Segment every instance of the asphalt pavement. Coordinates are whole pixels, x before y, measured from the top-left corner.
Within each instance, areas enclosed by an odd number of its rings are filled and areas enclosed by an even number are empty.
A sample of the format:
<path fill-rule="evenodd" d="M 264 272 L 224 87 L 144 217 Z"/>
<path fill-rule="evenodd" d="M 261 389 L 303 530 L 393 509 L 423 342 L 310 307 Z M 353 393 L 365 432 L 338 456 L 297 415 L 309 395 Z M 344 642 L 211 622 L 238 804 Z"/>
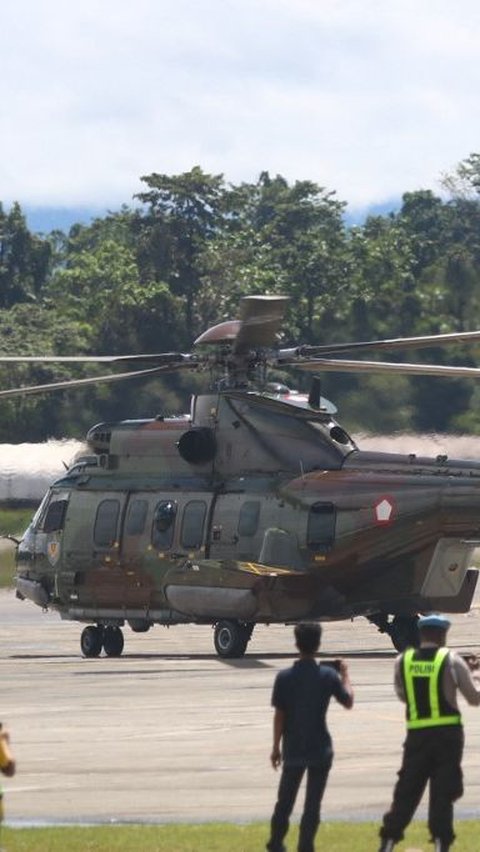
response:
<path fill-rule="evenodd" d="M 11 824 L 36 823 L 223 820 L 245 822 L 270 818 L 278 777 L 269 765 L 272 715 L 270 693 L 276 671 L 290 664 L 294 656 L 292 627 L 258 626 L 243 660 L 221 661 L 213 651 L 213 631 L 207 626 L 155 627 L 146 634 L 135 634 L 125 628 L 125 651 L 121 658 L 82 659 L 79 643 L 81 624 L 62 622 L 56 613 L 43 612 L 28 601 L 17 601 L 13 593 L 1 592 L 0 597 L 0 637 L 1 719 L 9 729 L 18 764 L 17 776 L 5 781 L 7 819 Z M 356 693 L 355 707 L 350 712 L 333 703 L 328 716 L 337 752 L 323 806 L 324 819 L 379 819 L 389 802 L 400 758 L 404 727 L 402 707 L 394 696 L 392 684 L 394 652 L 387 637 L 381 635 L 363 618 L 354 621 L 324 624 L 323 654 L 347 659 Z M 480 793 L 480 709 L 463 704 L 467 743 L 464 765 L 466 794 L 457 807 L 458 816 L 477 816 Z M 477 606 L 469 614 L 454 616 L 450 645 L 462 651 L 480 651 L 480 612 Z"/>

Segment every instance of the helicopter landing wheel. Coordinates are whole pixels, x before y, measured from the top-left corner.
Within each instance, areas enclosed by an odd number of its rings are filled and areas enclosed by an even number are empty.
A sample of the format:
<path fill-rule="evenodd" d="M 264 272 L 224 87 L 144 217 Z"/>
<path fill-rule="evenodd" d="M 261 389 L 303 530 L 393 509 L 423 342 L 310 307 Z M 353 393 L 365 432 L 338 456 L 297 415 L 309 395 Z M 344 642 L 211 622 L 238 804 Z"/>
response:
<path fill-rule="evenodd" d="M 124 640 L 123 633 L 120 627 L 108 625 L 104 628 L 103 637 L 103 647 L 106 655 L 110 657 L 117 657 L 121 655 L 124 647 Z"/>
<path fill-rule="evenodd" d="M 214 643 L 218 656 L 225 658 L 238 658 L 243 656 L 244 654 L 253 630 L 253 626 L 230 620 L 222 620 L 216 624 L 214 635 Z"/>
<path fill-rule="evenodd" d="M 83 655 L 88 658 L 98 657 L 101 653 L 103 641 L 103 628 L 99 626 L 89 625 L 82 632 L 80 642 Z"/>
<path fill-rule="evenodd" d="M 395 616 L 389 625 L 387 631 L 389 634 L 393 644 L 397 651 L 401 652 L 410 647 L 419 647 L 418 616 Z"/>

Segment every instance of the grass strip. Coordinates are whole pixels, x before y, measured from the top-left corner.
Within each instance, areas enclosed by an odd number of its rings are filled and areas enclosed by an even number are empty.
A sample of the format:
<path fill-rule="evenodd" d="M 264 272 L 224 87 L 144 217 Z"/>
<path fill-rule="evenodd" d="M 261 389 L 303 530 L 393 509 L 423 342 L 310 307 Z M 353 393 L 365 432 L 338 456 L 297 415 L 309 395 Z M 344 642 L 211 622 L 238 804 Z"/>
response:
<path fill-rule="evenodd" d="M 16 828 L 2 827 L 1 844 L 7 852 L 88 852 L 174 852 L 260 852 L 264 849 L 268 834 L 268 823 L 241 825 L 212 823 L 200 825 L 141 825 L 82 827 Z M 325 823 L 319 828 L 318 847 L 333 852 L 371 852 L 377 848 L 379 823 Z M 479 852 L 480 821 L 458 821 L 456 825 L 457 838 L 452 852 Z M 398 852 L 431 852 L 432 847 L 428 840 L 428 831 L 424 823 L 414 822 L 409 828 L 404 842 L 395 847 Z M 288 852 L 294 852 L 298 835 L 298 826 L 292 826 L 287 843 Z"/>
<path fill-rule="evenodd" d="M 0 536 L 8 535 L 12 535 L 20 538 L 23 533 L 30 522 L 35 510 L 31 508 L 12 509 L 4 507 L 0 509 Z M 5 547 L 0 545 L 0 588 L 11 588 L 13 585 L 13 578 L 15 571 L 15 548 L 13 544 L 5 543 Z M 4 541 L 0 538 L 0 542 Z"/>

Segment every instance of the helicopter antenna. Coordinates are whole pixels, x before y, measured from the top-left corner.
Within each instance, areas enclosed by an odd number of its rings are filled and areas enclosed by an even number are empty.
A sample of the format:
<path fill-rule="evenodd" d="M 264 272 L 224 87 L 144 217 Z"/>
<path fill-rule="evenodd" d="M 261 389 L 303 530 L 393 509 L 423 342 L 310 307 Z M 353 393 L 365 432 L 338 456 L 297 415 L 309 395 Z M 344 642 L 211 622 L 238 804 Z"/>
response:
<path fill-rule="evenodd" d="M 308 400 L 309 406 L 316 409 L 320 409 L 321 405 L 321 381 L 319 376 L 313 376 Z"/>

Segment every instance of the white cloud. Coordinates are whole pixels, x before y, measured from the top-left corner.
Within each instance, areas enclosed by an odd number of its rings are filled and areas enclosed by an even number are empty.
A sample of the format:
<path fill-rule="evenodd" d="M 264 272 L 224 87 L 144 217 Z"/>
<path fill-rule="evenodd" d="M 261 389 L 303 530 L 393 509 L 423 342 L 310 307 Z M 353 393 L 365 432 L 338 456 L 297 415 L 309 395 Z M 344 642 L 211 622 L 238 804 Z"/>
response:
<path fill-rule="evenodd" d="M 354 207 L 377 202 L 420 187 L 437 190 L 439 175 L 479 148 L 480 119 L 476 105 L 480 83 L 478 51 L 480 12 L 473 0 L 422 0 L 242 0 L 83 0 L 74 6 L 58 0 L 3 0 L 0 39 L 0 199 L 28 204 L 85 204 L 112 205 L 128 201 L 141 187 L 139 176 L 153 171 L 179 173 L 197 164 L 232 181 L 255 180 L 262 169 L 282 174 L 290 180 L 309 178 L 332 190 Z"/>

